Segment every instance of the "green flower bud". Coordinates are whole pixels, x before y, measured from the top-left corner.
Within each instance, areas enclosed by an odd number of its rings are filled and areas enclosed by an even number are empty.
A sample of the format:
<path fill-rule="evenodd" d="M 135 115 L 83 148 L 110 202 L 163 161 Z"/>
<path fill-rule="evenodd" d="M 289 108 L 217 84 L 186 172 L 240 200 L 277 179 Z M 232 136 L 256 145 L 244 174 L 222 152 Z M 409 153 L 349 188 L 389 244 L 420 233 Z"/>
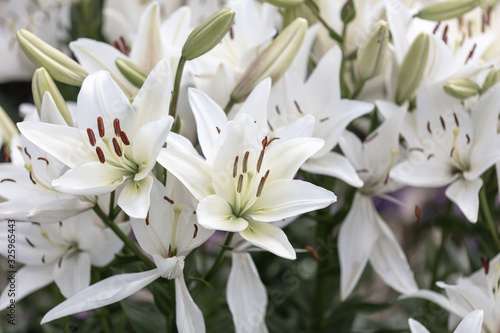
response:
<path fill-rule="evenodd" d="M 32 91 L 33 95 L 34 103 L 40 115 L 41 107 L 44 95 L 47 91 L 51 95 L 61 115 L 66 122 L 69 126 L 73 126 L 72 117 L 66 102 L 60 92 L 52 78 L 49 74 L 45 68 L 42 67 L 37 69 L 34 73 L 32 83 Z"/>
<path fill-rule="evenodd" d="M 16 126 L 4 109 L 0 106 L 0 126 L 2 135 L 2 139 L 3 145 L 4 145 L 9 149 L 10 144 L 12 137 L 19 136 L 19 133 Z"/>
<path fill-rule="evenodd" d="M 481 4 L 481 0 L 452 0 L 434 4 L 426 7 L 421 10 L 414 16 L 425 20 L 436 21 L 441 21 L 460 17 L 475 8 Z"/>
<path fill-rule="evenodd" d="M 430 45 L 430 38 L 428 34 L 424 33 L 420 33 L 415 39 L 405 56 L 402 63 L 398 77 L 398 85 L 396 93 L 396 103 L 400 105 L 406 100 L 413 98 L 414 94 L 422 79 L 426 68 Z"/>
<path fill-rule="evenodd" d="M 485 80 L 481 89 L 481 94 L 483 94 L 490 88 L 497 83 L 500 82 L 500 70 L 496 69 L 494 69 L 490 71 Z"/>
<path fill-rule="evenodd" d="M 377 24 L 366 42 L 359 48 L 357 62 L 359 78 L 361 81 L 365 81 L 375 76 L 380 72 L 387 52 L 389 39 L 389 28 L 387 22 L 380 20 Z"/>
<path fill-rule="evenodd" d="M 46 69 L 55 80 L 71 85 L 77 86 L 81 86 L 84 79 L 88 76 L 88 72 L 75 61 L 60 51 L 45 42 L 30 32 L 24 29 L 19 29 L 16 34 L 17 39 L 21 48 L 28 58 L 38 67 L 45 67 Z"/>
<path fill-rule="evenodd" d="M 214 48 L 222 39 L 230 29 L 233 23 L 235 15 L 234 11 L 227 7 L 218 10 L 207 18 L 192 31 L 182 49 L 182 57 L 187 60 L 192 60 L 204 54 Z"/>
<path fill-rule="evenodd" d="M 454 78 L 447 81 L 443 86 L 445 93 L 460 100 L 464 100 L 475 95 L 479 94 L 481 89 L 477 83 L 469 79 L 465 78 Z"/>
<path fill-rule="evenodd" d="M 259 82 L 265 78 L 270 77 L 274 83 L 280 79 L 286 71 L 292 62 L 298 52 L 307 31 L 307 21 L 302 18 L 297 18 L 281 32 L 271 44 L 248 66 L 241 79 L 231 94 L 231 100 L 236 103 L 242 102 Z"/>
<path fill-rule="evenodd" d="M 115 63 L 118 68 L 128 81 L 138 88 L 141 88 L 147 78 L 148 74 L 139 67 L 130 61 L 124 58 L 116 58 Z"/>
<path fill-rule="evenodd" d="M 298 6 L 303 4 L 305 0 L 265 0 L 265 2 L 267 2 L 275 6 L 284 8 L 288 8 Z"/>
<path fill-rule="evenodd" d="M 291 7 L 286 8 L 283 12 L 283 29 L 287 27 L 290 24 L 297 18 L 305 16 L 304 15 L 303 8 L 302 4 L 297 6 Z"/>
<path fill-rule="evenodd" d="M 356 11 L 355 6 L 353 0 L 347 0 L 341 10 L 341 17 L 343 24 L 347 24 L 353 20 L 355 20 L 354 19 L 356 15 Z"/>

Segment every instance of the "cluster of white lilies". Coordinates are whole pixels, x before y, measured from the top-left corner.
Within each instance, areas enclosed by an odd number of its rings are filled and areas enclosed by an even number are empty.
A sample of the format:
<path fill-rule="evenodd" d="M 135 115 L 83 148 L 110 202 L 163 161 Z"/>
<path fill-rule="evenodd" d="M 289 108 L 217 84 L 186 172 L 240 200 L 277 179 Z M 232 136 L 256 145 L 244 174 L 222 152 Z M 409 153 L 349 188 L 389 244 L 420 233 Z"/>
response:
<path fill-rule="evenodd" d="M 448 329 L 458 332 L 497 332 L 500 325 L 499 285 L 500 271 L 500 238 L 490 194 L 498 187 L 494 167 L 500 168 L 500 136 L 498 129 L 500 103 L 500 6 L 497 0 L 350 0 L 104 1 L 102 32 L 107 42 L 80 37 L 58 50 L 37 10 L 44 8 L 51 23 L 62 13 L 48 14 L 67 6 L 59 1 L 9 1 L 0 2 L 0 12 L 10 23 L 0 22 L 0 50 L 9 60 L 0 65 L 0 82 L 32 78 L 33 104 L 21 105 L 22 121 L 14 125 L 1 107 L 0 135 L 5 161 L 0 164 L 0 252 L 7 257 L 8 221 L 15 220 L 18 269 L 15 302 L 54 282 L 66 300 L 52 308 L 42 319 L 42 323 L 121 301 L 161 278 L 175 281 L 175 323 L 179 332 L 206 332 L 204 315 L 190 294 L 216 278 L 227 280 L 226 296 L 236 332 L 267 332 L 266 315 L 268 296 L 250 252 L 268 251 L 283 259 L 296 260 L 297 252 L 317 257 L 320 245 L 312 243 L 307 252 L 289 241 L 284 228 L 304 213 L 320 224 L 343 217 L 329 226 L 324 237 L 334 237 L 340 270 L 339 303 L 354 294 L 368 262 L 375 273 L 404 299 L 425 298 L 449 312 Z M 456 277 L 428 290 L 411 267 L 399 239 L 378 211 L 375 198 L 397 203 L 407 210 L 410 205 L 390 194 L 403 188 L 446 188 L 442 202 L 451 202 L 460 218 L 488 231 L 481 246 L 496 249 L 492 256 L 478 250 L 473 267 L 483 267 L 469 277 Z M 218 255 L 204 264 L 203 277 L 185 277 L 184 265 L 217 232 L 227 235 Z M 141 263 L 135 272 L 116 274 L 91 284 L 92 266 L 106 268 L 124 253 Z M 76 103 L 65 100 L 54 81 L 79 89 Z M 425 202 L 411 202 L 414 224 L 420 219 Z M 0 296 L 0 309 L 5 309 L 13 301 L 7 287 Z M 406 317 L 411 332 L 428 332 L 420 322 Z M 232 256 L 229 276 L 220 270 L 228 253 Z M 325 329 L 320 319 L 313 328 Z"/>

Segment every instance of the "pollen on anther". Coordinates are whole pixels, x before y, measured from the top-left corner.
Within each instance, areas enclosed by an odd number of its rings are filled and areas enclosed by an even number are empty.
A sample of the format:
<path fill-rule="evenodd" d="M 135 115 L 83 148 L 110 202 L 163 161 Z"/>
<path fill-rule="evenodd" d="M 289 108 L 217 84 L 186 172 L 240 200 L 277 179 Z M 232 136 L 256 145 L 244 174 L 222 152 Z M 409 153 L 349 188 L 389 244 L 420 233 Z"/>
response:
<path fill-rule="evenodd" d="M 29 172 L 29 177 L 32 182 L 32 183 L 36 185 L 37 184 L 35 180 L 33 179 L 32 174 L 33 173 Z"/>
<path fill-rule="evenodd" d="M 216 129 L 219 135 L 221 132 L 220 128 L 216 126 Z"/>
<path fill-rule="evenodd" d="M 174 200 L 173 200 L 166 196 L 164 196 L 164 200 L 165 200 L 171 204 L 174 204 Z"/>
<path fill-rule="evenodd" d="M 427 128 L 428 132 L 432 135 L 432 131 L 430 125 L 430 121 L 428 121 L 427 124 Z"/>
<path fill-rule="evenodd" d="M 436 34 L 437 31 L 441 23 L 440 21 L 439 21 L 433 30 L 433 32 L 431 33 Z"/>
<path fill-rule="evenodd" d="M 122 133 L 120 126 L 120 122 L 118 118 L 115 118 L 113 122 L 114 132 L 115 130 L 115 135 L 119 137 L 121 136 L 121 131 Z"/>
<path fill-rule="evenodd" d="M 9 178 L 4 178 L 6 179 L 2 179 L 0 182 L 0 183 L 7 182 L 12 182 L 16 183 L 17 182 L 13 179 Z"/>
<path fill-rule="evenodd" d="M 459 120 L 456 114 L 457 113 L 453 113 L 455 122 L 457 126 L 458 128 L 459 126 Z"/>
<path fill-rule="evenodd" d="M 313 258 L 313 259 L 317 261 L 319 257 L 318 254 L 312 246 L 307 245 L 306 247 L 305 245 L 306 250 L 308 250 L 311 254 Z"/>
<path fill-rule="evenodd" d="M 113 146 L 116 154 L 117 154 L 118 157 L 122 157 L 122 152 L 119 144 L 117 140 L 115 139 L 117 138 L 113 138 L 112 143 L 113 141 Z"/>
<path fill-rule="evenodd" d="M 233 178 L 235 178 L 237 174 L 237 168 L 238 164 L 239 156 L 236 156 L 233 166 Z"/>
<path fill-rule="evenodd" d="M 101 148 L 100 147 L 96 147 L 96 153 L 98 156 L 100 162 L 104 164 L 105 162 L 105 157 L 103 152 Z"/>
<path fill-rule="evenodd" d="M 467 134 L 466 133 L 467 144 L 469 144 L 471 140 L 469 135 Z"/>
<path fill-rule="evenodd" d="M 96 140 L 95 135 L 92 129 L 88 128 L 87 131 L 88 136 L 90 144 L 92 145 L 90 146 L 95 146 L 96 142 Z"/>
<path fill-rule="evenodd" d="M 446 25 L 443 32 L 442 40 L 443 40 L 445 44 L 447 44 L 448 36 L 447 38 L 448 29 L 448 25 Z"/>
<path fill-rule="evenodd" d="M 265 174 L 261 179 L 258 187 L 256 197 L 259 197 L 261 194 L 263 189 L 268 176 L 270 171 L 268 169 Z"/>
<path fill-rule="evenodd" d="M 26 155 L 27 155 L 30 160 L 31 158 L 31 156 L 28 152 L 25 146 L 24 151 Z"/>
<path fill-rule="evenodd" d="M 37 160 L 41 160 L 45 161 L 48 166 L 49 164 L 49 162 L 46 158 L 42 157 L 38 157 Z"/>
<path fill-rule="evenodd" d="M 26 236 L 25 238 L 27 242 L 31 247 L 35 248 L 35 246 Z"/>
<path fill-rule="evenodd" d="M 122 141 L 125 145 L 130 145 L 130 142 L 125 132 L 121 131 L 120 133 L 120 137 Z"/>
<path fill-rule="evenodd" d="M 415 211 L 414 211 L 416 219 L 417 224 L 420 220 L 421 214 L 421 210 L 419 206 L 417 204 L 415 207 Z"/>
<path fill-rule="evenodd" d="M 104 124 L 102 117 L 98 117 L 97 119 L 97 123 L 98 127 L 99 135 L 101 138 L 104 137 L 105 133 L 105 129 Z"/>
<path fill-rule="evenodd" d="M 446 131 L 446 125 L 444 120 L 440 115 L 440 120 L 443 130 Z"/>
<path fill-rule="evenodd" d="M 249 151 L 247 151 L 244 156 L 243 161 L 243 173 L 246 173 L 247 171 L 247 166 L 249 154 Z"/>
<path fill-rule="evenodd" d="M 149 210 L 145 219 L 146 226 L 147 224 L 149 226 L 150 222 L 149 224 Z"/>
<path fill-rule="evenodd" d="M 265 149 L 262 149 L 260 154 L 259 157 L 257 164 L 257 172 L 261 172 L 260 171 L 262 165 Z"/>
<path fill-rule="evenodd" d="M 481 257 L 480 260 L 486 275 L 488 275 L 489 272 L 490 260 L 483 257 Z"/>
<path fill-rule="evenodd" d="M 198 231 L 198 227 L 195 223 L 194 226 L 195 230 L 193 234 L 193 239 L 196 238 Z"/>
<path fill-rule="evenodd" d="M 243 180 L 243 174 L 240 174 L 239 177 L 237 187 L 237 192 L 240 193 L 241 193 Z"/>

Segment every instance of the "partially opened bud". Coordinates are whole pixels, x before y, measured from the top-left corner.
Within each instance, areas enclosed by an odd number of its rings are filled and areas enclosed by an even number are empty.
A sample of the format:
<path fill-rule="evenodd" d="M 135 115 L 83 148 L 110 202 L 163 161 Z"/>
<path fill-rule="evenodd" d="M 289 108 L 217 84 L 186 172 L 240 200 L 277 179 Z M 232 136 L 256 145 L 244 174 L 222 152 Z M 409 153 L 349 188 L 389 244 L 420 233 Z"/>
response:
<path fill-rule="evenodd" d="M 444 84 L 443 89 L 447 94 L 460 100 L 464 100 L 473 96 L 478 95 L 481 89 L 477 83 L 469 79 L 465 78 L 454 78 L 449 80 Z"/>
<path fill-rule="evenodd" d="M 16 126 L 8 115 L 2 107 L 0 105 L 0 132 L 2 136 L 2 144 L 9 148 L 11 140 L 13 136 L 19 136 L 19 133 Z"/>
<path fill-rule="evenodd" d="M 66 103 L 64 99 L 52 78 L 49 74 L 45 68 L 41 67 L 36 70 L 33 76 L 32 85 L 32 91 L 33 95 L 34 103 L 39 113 L 40 113 L 42 103 L 45 92 L 50 93 L 61 115 L 66 122 L 69 126 L 73 126 L 71 114 Z"/>
<path fill-rule="evenodd" d="M 130 83 L 139 88 L 141 88 L 145 81 L 148 75 L 145 71 L 130 61 L 124 58 L 118 58 L 114 61 L 116 65 L 120 71 Z"/>
<path fill-rule="evenodd" d="M 235 15 L 234 11 L 227 7 L 224 7 L 215 12 L 198 25 L 191 33 L 188 37 L 182 49 L 182 57 L 187 60 L 192 60 L 204 54 L 214 48 L 222 39 L 230 29 L 233 23 Z"/>
<path fill-rule="evenodd" d="M 24 29 L 19 29 L 16 34 L 17 39 L 21 48 L 28 58 L 38 67 L 45 67 L 46 69 L 55 80 L 71 85 L 77 86 L 81 86 L 84 79 L 88 76 L 88 72 L 75 61 L 60 51 L 45 42 L 30 32 Z"/>
<path fill-rule="evenodd" d="M 283 29 L 287 27 L 290 24 L 296 19 L 304 16 L 303 6 L 301 5 L 297 5 L 299 6 L 289 7 L 285 8 L 283 12 L 283 21 L 282 25 Z"/>
<path fill-rule="evenodd" d="M 305 0 L 265 0 L 265 2 L 267 2 L 275 6 L 285 8 L 295 7 L 296 6 L 301 5 L 303 4 Z"/>
<path fill-rule="evenodd" d="M 414 16 L 425 20 L 436 21 L 441 21 L 460 17 L 475 8 L 481 4 L 481 0 L 452 0 L 434 4 L 426 7 L 421 10 Z"/>
<path fill-rule="evenodd" d="M 490 88 L 497 83 L 500 82 L 500 70 L 498 69 L 492 69 L 488 74 L 485 80 L 481 89 L 481 94 L 483 94 Z"/>
<path fill-rule="evenodd" d="M 387 22 L 380 20 L 377 24 L 366 42 L 363 44 L 358 52 L 358 58 L 357 63 L 358 67 L 359 79 L 365 81 L 377 75 L 381 69 L 387 52 L 389 39 L 389 28 Z"/>
<path fill-rule="evenodd" d="M 341 11 L 341 17 L 343 24 L 347 24 L 353 20 L 355 20 L 354 19 L 356 15 L 356 11 L 355 6 L 353 0 L 346 0 L 346 2 L 342 8 Z"/>
<path fill-rule="evenodd" d="M 430 45 L 430 38 L 428 34 L 424 33 L 420 33 L 415 39 L 405 56 L 405 57 L 402 63 L 398 77 L 398 85 L 396 93 L 396 103 L 401 104 L 405 101 L 412 98 L 422 79 L 426 68 Z"/>
<path fill-rule="evenodd" d="M 297 18 L 281 32 L 278 36 L 247 68 L 238 84 L 231 93 L 231 100 L 236 103 L 242 102 L 250 93 L 257 84 L 265 78 L 270 77 L 274 83 L 282 77 L 294 59 L 301 45 L 307 30 L 307 21 L 302 18 Z"/>

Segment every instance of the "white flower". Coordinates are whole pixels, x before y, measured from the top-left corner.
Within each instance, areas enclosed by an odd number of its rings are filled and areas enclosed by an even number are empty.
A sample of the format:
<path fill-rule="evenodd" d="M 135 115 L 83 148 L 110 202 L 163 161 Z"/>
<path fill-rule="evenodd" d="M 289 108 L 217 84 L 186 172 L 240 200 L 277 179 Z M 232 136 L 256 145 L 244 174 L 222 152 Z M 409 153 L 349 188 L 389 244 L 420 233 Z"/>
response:
<path fill-rule="evenodd" d="M 471 312 L 463 319 L 459 325 L 454 331 L 454 333 L 481 333 L 481 329 L 483 318 L 483 310 L 476 310 Z M 410 318 L 409 323 L 411 333 L 430 333 L 423 325 L 416 321 Z"/>
<path fill-rule="evenodd" d="M 131 217 L 145 217 L 149 206 L 149 195 L 154 177 L 150 173 L 156 161 L 157 156 L 168 134 L 173 121 L 172 117 L 168 116 L 168 104 L 170 100 L 171 78 L 168 62 L 162 60 L 151 73 L 131 105 L 127 98 L 107 72 L 99 72 L 88 76 L 84 82 L 78 98 L 78 128 L 42 123 L 21 123 L 17 126 L 27 138 L 71 168 L 62 176 L 51 183 L 54 188 L 65 193 L 84 195 L 95 195 L 108 193 L 125 184 L 118 198 L 118 205 Z"/>

